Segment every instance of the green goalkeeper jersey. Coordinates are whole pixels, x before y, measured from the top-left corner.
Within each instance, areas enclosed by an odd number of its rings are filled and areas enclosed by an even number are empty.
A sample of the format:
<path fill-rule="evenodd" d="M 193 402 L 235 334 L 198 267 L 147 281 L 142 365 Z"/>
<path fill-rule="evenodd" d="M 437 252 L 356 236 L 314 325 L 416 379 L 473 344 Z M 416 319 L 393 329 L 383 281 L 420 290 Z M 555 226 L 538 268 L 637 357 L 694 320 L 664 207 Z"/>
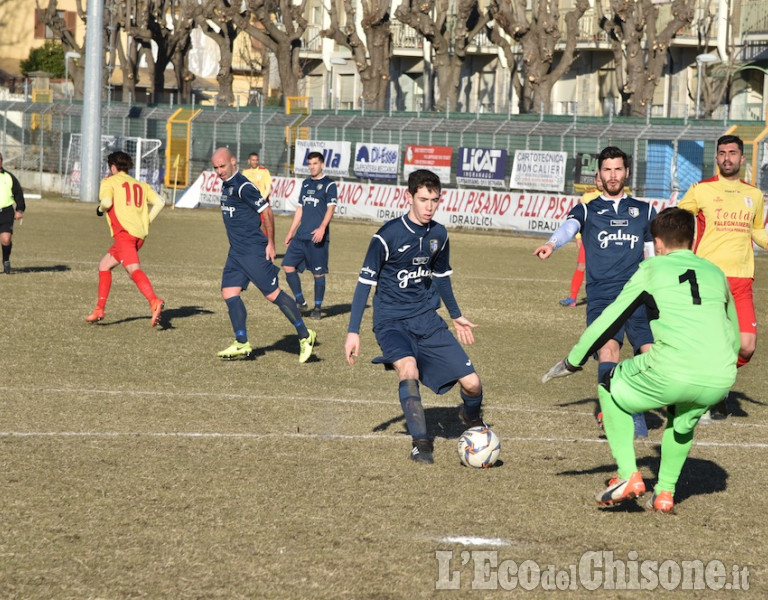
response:
<path fill-rule="evenodd" d="M 569 364 L 581 366 L 605 343 L 638 306 L 646 304 L 654 341 L 647 359 L 651 368 L 680 382 L 697 384 L 706 387 L 731 387 L 736 375 L 736 363 L 740 342 L 739 326 L 733 301 L 725 276 L 717 266 L 687 250 L 675 250 L 666 255 L 657 256 L 643 261 L 638 270 L 630 279 L 614 302 L 587 328 L 567 357 Z"/>

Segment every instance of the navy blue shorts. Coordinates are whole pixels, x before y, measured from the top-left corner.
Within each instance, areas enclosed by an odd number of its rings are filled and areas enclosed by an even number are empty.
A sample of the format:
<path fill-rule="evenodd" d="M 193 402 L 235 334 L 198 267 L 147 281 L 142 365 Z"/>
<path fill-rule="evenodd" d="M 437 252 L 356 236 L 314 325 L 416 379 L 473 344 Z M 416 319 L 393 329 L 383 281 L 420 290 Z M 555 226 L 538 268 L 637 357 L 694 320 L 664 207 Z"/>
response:
<path fill-rule="evenodd" d="M 231 252 L 229 253 L 223 270 L 221 288 L 236 287 L 247 289 L 249 282 L 253 282 L 263 295 L 267 295 L 275 291 L 279 286 L 278 279 L 279 269 L 273 262 L 266 260 L 266 248 L 263 254 L 259 252 L 247 255 L 236 255 Z"/>
<path fill-rule="evenodd" d="M 310 240 L 302 240 L 294 238 L 290 242 L 285 253 L 282 263 L 283 266 L 293 267 L 299 272 L 309 269 L 315 275 L 319 275 L 328 273 L 329 255 L 329 240 L 326 238 L 323 242 L 316 244 Z"/>
<path fill-rule="evenodd" d="M 653 343 L 653 337 L 648 320 L 646 306 L 641 304 L 632 314 L 629 318 L 614 335 L 612 339 L 616 340 L 621 348 L 622 347 L 625 334 L 635 353 L 639 353 L 640 349 L 643 345 Z M 588 327 L 593 322 L 601 315 L 603 311 L 613 300 L 608 298 L 601 298 L 593 300 L 588 297 L 586 314 Z"/>
<path fill-rule="evenodd" d="M 411 356 L 416 359 L 420 382 L 437 394 L 445 394 L 462 378 L 475 372 L 471 361 L 461 345 L 449 330 L 445 321 L 434 311 L 429 311 L 420 315 L 406 319 L 386 321 L 375 326 L 373 331 L 384 356 L 375 358 L 372 362 L 390 367 L 397 360 Z"/>

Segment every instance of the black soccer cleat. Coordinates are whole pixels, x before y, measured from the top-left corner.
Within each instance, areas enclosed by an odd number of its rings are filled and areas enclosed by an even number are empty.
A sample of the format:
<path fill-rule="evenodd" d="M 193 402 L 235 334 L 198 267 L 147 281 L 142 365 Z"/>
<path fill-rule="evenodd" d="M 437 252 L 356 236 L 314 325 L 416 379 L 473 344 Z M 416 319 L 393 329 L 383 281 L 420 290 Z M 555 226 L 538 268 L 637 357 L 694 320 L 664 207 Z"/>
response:
<path fill-rule="evenodd" d="M 433 441 L 426 439 L 421 439 L 412 441 L 412 448 L 410 454 L 411 460 L 426 464 L 434 464 L 433 451 Z"/>
<path fill-rule="evenodd" d="M 459 408 L 459 417 L 461 421 L 469 427 L 475 427 L 479 426 L 484 427 L 489 427 L 484 421 L 481 413 L 478 418 L 474 419 L 470 419 L 465 412 L 465 406 L 461 405 Z"/>

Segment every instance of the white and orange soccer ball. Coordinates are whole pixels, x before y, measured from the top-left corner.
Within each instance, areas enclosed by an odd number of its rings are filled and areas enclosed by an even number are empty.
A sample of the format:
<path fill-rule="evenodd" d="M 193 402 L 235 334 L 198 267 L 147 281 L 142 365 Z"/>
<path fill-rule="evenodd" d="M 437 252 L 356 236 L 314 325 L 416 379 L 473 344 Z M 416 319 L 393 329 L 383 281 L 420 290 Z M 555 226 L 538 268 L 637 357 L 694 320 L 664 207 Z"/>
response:
<path fill-rule="evenodd" d="M 465 431 L 460 437 L 458 441 L 458 451 L 459 457 L 463 465 L 475 468 L 487 468 L 493 466 L 499 458 L 500 450 L 500 442 L 498 437 L 490 428 L 483 426 L 476 426 Z"/>

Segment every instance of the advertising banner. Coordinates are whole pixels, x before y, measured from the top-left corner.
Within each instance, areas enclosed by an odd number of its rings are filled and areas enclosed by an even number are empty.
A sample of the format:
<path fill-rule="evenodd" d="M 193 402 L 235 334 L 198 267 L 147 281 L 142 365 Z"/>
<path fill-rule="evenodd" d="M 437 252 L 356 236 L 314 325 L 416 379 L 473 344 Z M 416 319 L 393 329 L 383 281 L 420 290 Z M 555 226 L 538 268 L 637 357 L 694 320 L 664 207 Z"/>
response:
<path fill-rule="evenodd" d="M 294 171 L 297 175 L 309 176 L 307 156 L 310 152 L 320 152 L 324 157 L 324 174 L 333 177 L 348 177 L 349 166 L 351 161 L 351 142 L 307 140 L 297 140 L 295 148 Z"/>
<path fill-rule="evenodd" d="M 515 152 L 510 184 L 510 189 L 546 191 L 555 191 L 562 192 L 565 188 L 567 152 L 559 152 L 522 150 L 516 150 Z"/>
<path fill-rule="evenodd" d="M 507 169 L 508 155 L 505 149 L 492 149 L 460 147 L 456 179 L 458 185 L 489 187 L 496 187 L 505 188 L 505 177 Z"/>
<path fill-rule="evenodd" d="M 440 146 L 425 146 L 407 145 L 405 155 L 403 169 L 403 175 L 406 179 L 414 170 L 423 169 L 428 169 L 436 173 L 443 184 L 450 184 L 452 151 L 452 147 Z"/>
<path fill-rule="evenodd" d="M 353 169 L 356 177 L 363 179 L 396 180 L 399 163 L 399 145 L 393 144 L 357 143 Z"/>
<path fill-rule="evenodd" d="M 434 219 L 450 228 L 462 227 L 467 228 L 496 229 L 550 234 L 563 222 L 573 205 L 579 201 L 579 196 L 550 193 L 517 192 L 501 190 L 491 190 L 485 189 L 446 189 L 442 191 L 440 207 Z M 400 217 L 410 209 L 405 186 L 387 185 L 347 181 L 338 183 L 338 203 L 335 213 L 336 217 L 365 219 L 380 222 Z M 177 202 L 176 207 L 219 206 L 221 183 L 213 171 L 205 171 Z M 297 207 L 302 182 L 301 178 L 274 177 L 270 203 L 274 211 L 294 212 Z M 675 202 L 668 199 L 640 199 L 650 203 L 659 211 Z"/>

